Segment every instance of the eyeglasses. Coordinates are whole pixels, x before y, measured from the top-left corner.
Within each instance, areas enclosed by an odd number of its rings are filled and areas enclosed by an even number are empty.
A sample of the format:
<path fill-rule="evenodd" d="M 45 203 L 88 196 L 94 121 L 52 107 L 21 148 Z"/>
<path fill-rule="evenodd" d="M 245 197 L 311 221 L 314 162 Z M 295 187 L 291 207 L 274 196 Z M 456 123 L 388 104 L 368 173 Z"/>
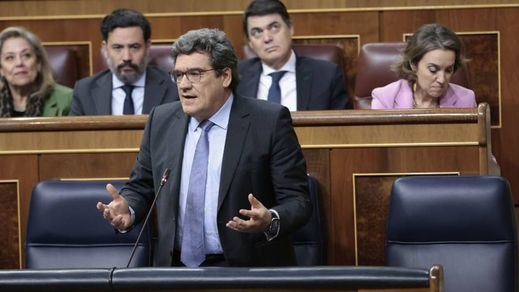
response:
<path fill-rule="evenodd" d="M 202 76 L 204 72 L 212 71 L 217 69 L 213 68 L 211 69 L 205 69 L 207 70 L 199 69 L 190 69 L 184 72 L 180 71 L 174 71 L 170 73 L 171 79 L 172 77 L 173 82 L 177 83 L 177 84 L 182 82 L 183 77 L 186 76 L 188 80 L 192 83 L 195 83 L 200 82 Z"/>

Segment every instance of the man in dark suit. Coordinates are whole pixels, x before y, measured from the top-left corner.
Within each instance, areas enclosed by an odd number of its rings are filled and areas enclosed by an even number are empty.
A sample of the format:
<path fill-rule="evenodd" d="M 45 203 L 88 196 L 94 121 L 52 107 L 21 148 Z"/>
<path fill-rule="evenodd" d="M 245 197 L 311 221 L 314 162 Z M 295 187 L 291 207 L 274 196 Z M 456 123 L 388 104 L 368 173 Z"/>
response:
<path fill-rule="evenodd" d="M 158 105 L 178 100 L 178 93 L 176 87 L 168 74 L 154 67 L 148 67 L 148 52 L 151 45 L 151 28 L 149 22 L 140 12 L 128 9 L 117 9 L 103 19 L 101 26 L 101 31 L 103 38 L 102 51 L 109 69 L 90 77 L 85 78 L 77 82 L 74 89 L 70 115 L 110 115 L 133 114 L 148 114 L 152 108 Z"/>
<path fill-rule="evenodd" d="M 330 62 L 295 55 L 292 49 L 292 38 L 294 30 L 286 8 L 281 1 L 273 0 L 256 0 L 251 2 L 244 12 L 243 21 L 243 28 L 248 40 L 248 44 L 258 57 L 241 61 L 238 68 L 240 73 L 241 82 L 236 93 L 241 95 L 274 101 L 288 107 L 291 111 L 300 110 L 313 110 L 344 109 L 348 100 L 343 80 L 343 74 L 341 68 Z"/>
<path fill-rule="evenodd" d="M 173 74 L 179 90 L 180 101 L 156 107 L 150 114 L 136 163 L 128 182 L 119 194 L 111 185 L 106 186 L 113 199 L 109 204 L 98 203 L 97 207 L 114 227 L 120 230 L 126 230 L 144 218 L 154 197 L 165 169 L 171 168 L 170 179 L 157 201 L 158 247 L 155 253 L 155 264 L 159 266 L 184 265 L 191 267 L 212 265 L 225 266 L 279 266 L 296 264 L 290 234 L 307 222 L 311 212 L 306 174 L 306 163 L 291 123 L 290 111 L 281 105 L 243 97 L 233 93 L 239 82 L 236 68 L 237 58 L 230 42 L 222 31 L 211 29 L 202 29 L 188 32 L 176 41 L 172 50 L 175 63 Z"/>

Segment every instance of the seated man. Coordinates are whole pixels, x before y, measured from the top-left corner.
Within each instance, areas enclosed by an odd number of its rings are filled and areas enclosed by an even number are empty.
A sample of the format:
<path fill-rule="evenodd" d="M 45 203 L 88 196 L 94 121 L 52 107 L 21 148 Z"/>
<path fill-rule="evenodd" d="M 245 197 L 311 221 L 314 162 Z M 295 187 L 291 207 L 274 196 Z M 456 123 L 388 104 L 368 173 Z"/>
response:
<path fill-rule="evenodd" d="M 211 29 L 201 29 L 186 33 L 174 43 L 172 53 L 175 63 L 173 73 L 179 91 L 180 101 L 158 106 L 150 114 L 136 162 L 129 180 L 119 194 L 111 185 L 107 186 L 113 200 L 108 204 L 98 203 L 97 207 L 111 224 L 119 230 L 125 230 L 146 217 L 166 169 L 172 169 L 170 178 L 157 202 L 158 245 L 154 253 L 156 265 L 161 266 L 284 266 L 296 264 L 290 235 L 309 220 L 312 207 L 309 200 L 305 160 L 291 123 L 290 111 L 281 105 L 240 96 L 234 92 L 239 82 L 236 68 L 237 58 L 230 42 L 222 31 Z"/>
<path fill-rule="evenodd" d="M 258 57 L 240 62 L 239 67 L 241 82 L 236 93 L 245 96 L 254 97 L 280 103 L 292 111 L 301 110 L 313 110 L 344 109 L 348 99 L 344 84 L 342 70 L 335 64 L 328 62 L 300 56 L 296 56 L 292 48 L 293 27 L 286 8 L 282 2 L 277 0 L 256 0 L 251 2 L 244 13 L 243 22 L 243 28 L 250 47 Z"/>
<path fill-rule="evenodd" d="M 117 9 L 103 19 L 101 26 L 101 32 L 103 37 L 102 50 L 109 69 L 92 76 L 79 80 L 76 84 L 74 89 L 70 115 L 111 115 L 134 114 L 148 114 L 152 108 L 158 105 L 178 100 L 178 93 L 176 87 L 168 74 L 156 68 L 148 67 L 148 51 L 151 44 L 151 29 L 148 20 L 139 12 L 128 9 Z"/>

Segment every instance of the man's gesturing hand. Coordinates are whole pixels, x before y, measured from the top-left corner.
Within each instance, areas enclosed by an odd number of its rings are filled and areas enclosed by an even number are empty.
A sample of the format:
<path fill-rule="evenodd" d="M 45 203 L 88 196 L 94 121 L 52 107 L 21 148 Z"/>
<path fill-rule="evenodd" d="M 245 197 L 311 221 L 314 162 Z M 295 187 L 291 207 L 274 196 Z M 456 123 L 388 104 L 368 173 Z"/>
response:
<path fill-rule="evenodd" d="M 247 196 L 251 206 L 251 210 L 244 209 L 240 209 L 239 212 L 240 214 L 249 218 L 248 220 L 243 220 L 236 216 L 231 219 L 226 225 L 227 227 L 237 231 L 253 233 L 258 232 L 262 232 L 266 230 L 270 224 L 272 219 L 272 216 L 269 210 L 263 206 L 263 204 L 254 197 L 252 193 Z"/>
<path fill-rule="evenodd" d="M 114 227 L 119 230 L 125 230 L 129 228 L 131 224 L 131 216 L 128 204 L 126 200 L 120 195 L 115 187 L 111 184 L 107 184 L 106 189 L 111 194 L 112 200 L 109 204 L 105 204 L 98 202 L 96 206 L 99 211 L 103 213 L 103 218 L 107 220 Z"/>

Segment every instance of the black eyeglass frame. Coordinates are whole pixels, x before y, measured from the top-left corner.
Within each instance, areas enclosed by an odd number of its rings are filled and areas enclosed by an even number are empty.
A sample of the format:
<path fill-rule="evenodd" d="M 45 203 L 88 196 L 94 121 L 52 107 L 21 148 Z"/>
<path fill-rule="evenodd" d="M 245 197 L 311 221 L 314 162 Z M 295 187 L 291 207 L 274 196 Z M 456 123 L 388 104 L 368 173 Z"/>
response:
<path fill-rule="evenodd" d="M 177 84 L 183 81 L 184 75 L 188 80 L 188 81 L 192 83 L 196 83 L 200 82 L 204 72 L 206 72 L 218 70 L 217 68 L 205 69 L 192 68 L 184 72 L 178 71 L 173 71 L 169 73 L 171 78 L 173 82 Z"/>

